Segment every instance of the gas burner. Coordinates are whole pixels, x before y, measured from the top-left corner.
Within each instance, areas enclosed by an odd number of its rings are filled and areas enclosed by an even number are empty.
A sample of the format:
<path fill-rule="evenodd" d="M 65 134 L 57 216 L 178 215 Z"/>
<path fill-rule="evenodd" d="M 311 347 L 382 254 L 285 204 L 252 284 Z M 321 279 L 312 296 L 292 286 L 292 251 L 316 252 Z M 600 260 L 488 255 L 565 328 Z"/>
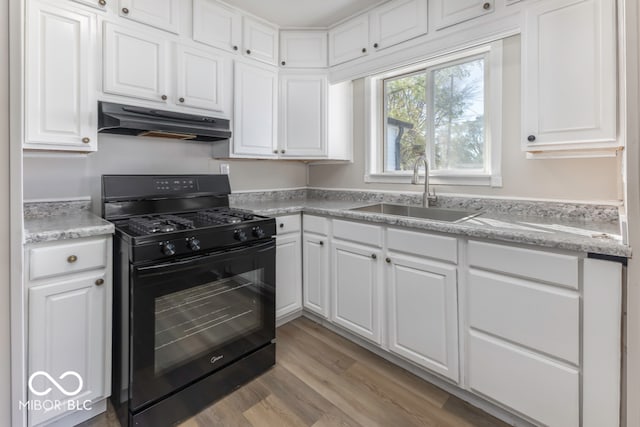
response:
<path fill-rule="evenodd" d="M 253 219 L 253 215 L 247 214 L 229 209 L 221 209 L 217 210 L 208 210 L 197 212 L 197 219 L 203 223 L 208 224 L 236 224 Z"/>
<path fill-rule="evenodd" d="M 131 218 L 128 223 L 131 230 L 141 235 L 145 235 L 159 233 L 166 233 L 184 229 L 195 229 L 193 221 L 174 215 L 152 215 L 148 216 Z"/>

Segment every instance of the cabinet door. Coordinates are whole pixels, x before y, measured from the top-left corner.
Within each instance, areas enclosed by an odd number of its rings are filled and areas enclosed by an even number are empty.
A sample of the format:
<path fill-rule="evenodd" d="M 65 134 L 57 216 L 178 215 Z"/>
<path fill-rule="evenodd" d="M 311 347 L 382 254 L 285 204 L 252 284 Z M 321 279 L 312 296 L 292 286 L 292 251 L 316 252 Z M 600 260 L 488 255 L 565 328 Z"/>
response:
<path fill-rule="evenodd" d="M 433 0 L 433 8 L 435 27 L 438 30 L 472 19 L 485 15 L 485 14 L 493 12 L 495 0 Z"/>
<path fill-rule="evenodd" d="M 278 56 L 278 29 L 265 23 L 254 20 L 244 16 L 243 21 L 243 53 L 249 57 L 272 65 L 276 65 Z"/>
<path fill-rule="evenodd" d="M 370 15 L 371 29 L 371 39 L 372 47 L 379 50 L 389 47 L 424 34 L 428 31 L 427 0 L 396 0 L 385 4 L 373 10 Z"/>
<path fill-rule="evenodd" d="M 225 111 L 227 90 L 231 82 L 229 58 L 212 52 L 193 48 L 178 44 L 176 57 L 177 73 L 177 90 L 175 102 L 179 105 L 229 113 Z"/>
<path fill-rule="evenodd" d="M 523 58 L 522 64 L 523 98 L 523 148 L 527 151 L 550 149 L 597 148 L 616 146 L 616 55 L 615 6 L 613 0 L 555 0 L 542 2 L 525 10 L 522 38 Z"/>
<path fill-rule="evenodd" d="M 456 382 L 459 378 L 458 359 L 457 285 L 457 271 L 455 266 L 419 258 L 412 258 L 391 253 L 387 259 L 389 265 L 388 310 L 389 315 L 388 324 L 389 350 Z"/>
<path fill-rule="evenodd" d="M 327 67 L 327 31 L 280 31 L 280 65 L 284 67 L 293 68 L 322 68 Z"/>
<path fill-rule="evenodd" d="M 235 66 L 235 91 L 233 151 L 235 155 L 241 155 L 261 157 L 274 157 L 273 152 L 276 148 L 277 102 L 277 74 L 275 70 L 271 70 L 249 64 L 237 62 Z"/>
<path fill-rule="evenodd" d="M 27 3 L 25 81 L 25 148 L 46 149 L 57 149 L 75 151 L 95 151 L 97 147 L 97 123 L 96 90 L 94 77 L 96 61 L 96 18 L 94 14 L 37 1 L 32 1 Z"/>
<path fill-rule="evenodd" d="M 281 93 L 281 125 L 280 129 L 281 155 L 288 157 L 321 157 L 326 156 L 326 117 L 327 85 L 326 76 L 306 75 L 289 75 L 281 77 L 280 85 Z"/>
<path fill-rule="evenodd" d="M 72 0 L 74 1 L 80 4 L 81 4 L 92 7 L 99 10 L 106 10 L 107 2 L 107 0 Z"/>
<path fill-rule="evenodd" d="M 214 1 L 208 0 L 194 0 L 193 7 L 193 39 L 204 44 L 232 52 L 238 52 L 240 45 L 242 35 L 241 24 L 242 26 L 241 16 L 238 12 Z"/>
<path fill-rule="evenodd" d="M 380 307 L 381 297 L 380 287 L 382 275 L 381 251 L 376 248 L 333 240 L 332 245 L 333 260 L 332 267 L 333 271 L 332 296 L 332 321 L 369 340 L 379 345 L 381 344 L 381 311 Z"/>
<path fill-rule="evenodd" d="M 276 318 L 280 318 L 284 316 L 292 313 L 302 308 L 302 267 L 301 243 L 300 232 L 278 236 L 276 240 Z"/>
<path fill-rule="evenodd" d="M 329 34 L 329 65 L 331 66 L 339 64 L 367 55 L 369 43 L 369 21 L 367 15 L 362 15 L 330 29 Z"/>
<path fill-rule="evenodd" d="M 99 272 L 93 275 L 29 289 L 29 357 L 28 368 L 32 383 L 29 393 L 29 399 L 41 399 L 67 401 L 96 401 L 109 395 L 110 361 L 110 342 L 111 310 L 110 303 L 111 287 L 103 272 Z M 62 409 L 55 409 L 48 411 L 29 410 L 29 426 L 36 425 L 62 414 L 67 405 L 62 405 Z M 82 380 L 82 386 L 78 392 L 70 396 L 65 395 L 47 379 L 45 375 L 36 372 L 44 372 L 56 381 L 70 394 L 80 386 L 77 376 L 73 374 L 62 377 L 68 370 L 78 374 Z M 33 391 L 42 392 L 50 387 L 52 391 L 44 396 L 35 395 Z"/>
<path fill-rule="evenodd" d="M 327 237 L 305 232 L 303 236 L 303 304 L 305 309 L 325 318 L 329 318 L 329 263 L 328 242 Z"/>
<path fill-rule="evenodd" d="M 166 63 L 167 47 L 167 42 L 161 35 L 148 32 L 136 31 L 119 27 L 107 22 L 105 26 L 104 57 L 104 92 L 131 97 L 165 103 L 167 99 L 167 67 Z"/>
<path fill-rule="evenodd" d="M 181 0 L 119 0 L 119 12 L 120 16 L 170 32 L 178 34 L 179 32 L 180 4 Z"/>

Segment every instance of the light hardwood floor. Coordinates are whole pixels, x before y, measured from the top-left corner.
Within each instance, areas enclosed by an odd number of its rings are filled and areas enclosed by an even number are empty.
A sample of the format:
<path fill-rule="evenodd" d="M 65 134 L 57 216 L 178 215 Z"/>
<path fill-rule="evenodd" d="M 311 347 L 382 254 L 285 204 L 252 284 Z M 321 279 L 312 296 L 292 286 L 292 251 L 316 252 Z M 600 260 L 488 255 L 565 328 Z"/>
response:
<path fill-rule="evenodd" d="M 507 427 L 504 423 L 347 340 L 305 318 L 299 318 L 277 329 L 277 365 L 268 372 L 181 424 L 180 427 L 407 427 L 417 426 L 440 427 Z M 115 427 L 120 425 L 110 407 L 108 412 L 83 424 L 84 427 Z"/>

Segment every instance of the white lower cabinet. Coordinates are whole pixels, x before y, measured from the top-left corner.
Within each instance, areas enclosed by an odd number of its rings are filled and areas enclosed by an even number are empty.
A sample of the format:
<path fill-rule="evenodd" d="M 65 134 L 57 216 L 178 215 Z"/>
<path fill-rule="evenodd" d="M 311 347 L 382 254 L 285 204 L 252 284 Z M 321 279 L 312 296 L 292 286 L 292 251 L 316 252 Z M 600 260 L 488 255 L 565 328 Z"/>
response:
<path fill-rule="evenodd" d="M 389 266 L 387 295 L 388 319 L 388 344 L 389 350 L 417 364 L 457 382 L 459 377 L 458 360 L 458 321 L 457 298 L 457 266 L 425 259 L 390 253 L 386 260 Z"/>
<path fill-rule="evenodd" d="M 46 243 L 28 246 L 26 258 L 29 263 L 40 264 L 39 255 L 45 251 L 60 264 L 79 265 L 87 255 L 91 260 L 104 259 L 105 263 L 94 263 L 85 270 L 67 270 L 56 268 L 51 261 L 39 268 L 49 268 L 52 278 L 39 280 L 33 273 L 27 285 L 28 315 L 28 372 L 30 381 L 25 385 L 29 401 L 61 401 L 60 405 L 49 410 L 30 408 L 27 417 L 29 427 L 52 421 L 63 422 L 65 416 L 86 413 L 90 416 L 96 415 L 75 410 L 79 403 L 86 410 L 110 395 L 111 367 L 111 320 L 112 316 L 111 247 L 111 237 L 101 237 L 62 242 Z M 101 254 L 96 253 L 96 247 L 101 248 Z M 74 423 L 82 421 L 74 417 Z"/>
<path fill-rule="evenodd" d="M 304 308 L 316 314 L 325 318 L 329 318 L 329 300 L 328 296 L 329 290 L 329 249 L 328 240 L 326 236 L 321 235 L 305 231 L 303 235 L 303 302 Z"/>
<path fill-rule="evenodd" d="M 283 234 L 278 233 L 276 240 L 276 318 L 279 319 L 302 309 L 302 267 L 300 221 L 300 215 L 294 215 L 289 222 L 295 224 L 297 220 L 297 226 Z"/>
<path fill-rule="evenodd" d="M 382 344 L 382 331 L 381 289 L 383 273 L 381 258 L 383 252 L 378 248 L 343 241 L 335 240 L 332 243 L 332 268 L 333 272 L 332 289 L 332 321 L 348 329 L 354 333 L 377 344 Z"/>

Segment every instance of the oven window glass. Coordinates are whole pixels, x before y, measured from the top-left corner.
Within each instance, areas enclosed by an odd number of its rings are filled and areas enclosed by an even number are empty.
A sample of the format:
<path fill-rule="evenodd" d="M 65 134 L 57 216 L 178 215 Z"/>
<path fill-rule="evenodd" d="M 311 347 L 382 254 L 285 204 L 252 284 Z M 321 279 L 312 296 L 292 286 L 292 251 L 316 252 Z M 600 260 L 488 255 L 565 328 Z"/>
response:
<path fill-rule="evenodd" d="M 155 300 L 155 374 L 159 375 L 177 365 L 181 365 L 207 352 L 211 352 L 211 363 L 219 361 L 222 365 L 225 361 L 218 359 L 221 355 L 216 354 L 214 349 L 223 347 L 228 342 L 256 331 L 261 327 L 262 316 L 259 291 L 263 283 L 264 269 L 258 269 L 158 297 Z"/>

